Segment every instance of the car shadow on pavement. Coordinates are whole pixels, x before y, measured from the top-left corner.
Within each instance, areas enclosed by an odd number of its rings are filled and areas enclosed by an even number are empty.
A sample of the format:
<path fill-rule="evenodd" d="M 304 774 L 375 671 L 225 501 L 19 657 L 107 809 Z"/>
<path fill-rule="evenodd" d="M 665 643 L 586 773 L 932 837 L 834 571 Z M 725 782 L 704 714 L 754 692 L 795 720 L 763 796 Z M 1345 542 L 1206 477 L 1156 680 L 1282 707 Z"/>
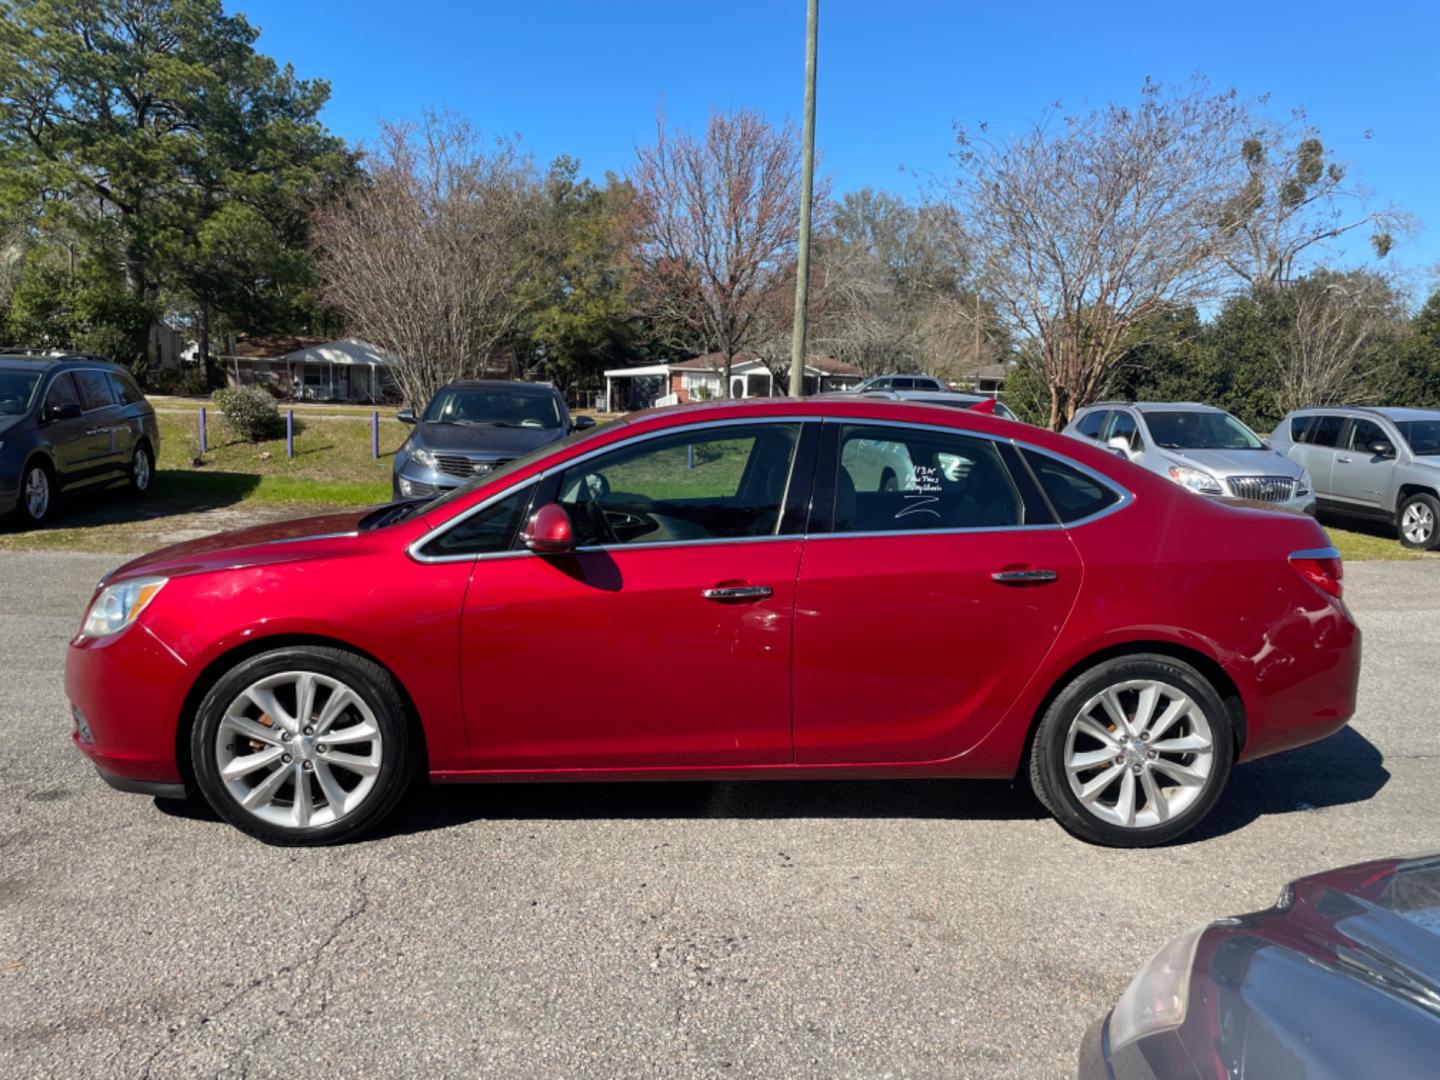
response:
<path fill-rule="evenodd" d="M 938 780 L 824 780 L 593 782 L 419 785 L 369 840 L 452 828 L 476 821 L 832 818 L 836 819 L 1039 820 L 1048 816 L 1029 789 L 1028 781 Z M 1181 845 L 1234 832 L 1265 816 L 1301 812 L 1365 801 L 1377 793 L 1389 779 L 1380 750 L 1352 728 L 1346 728 L 1323 742 L 1236 768 L 1215 809 L 1198 827 L 1174 842 Z M 200 799 L 183 802 L 157 799 L 156 806 L 169 815 L 197 820 L 220 821 Z"/>
<path fill-rule="evenodd" d="M 260 483 L 259 475 L 219 471 L 190 472 L 175 470 L 156 471 L 153 483 L 144 497 L 135 497 L 124 480 L 65 493 L 58 501 L 47 528 L 79 530 L 105 526 L 153 521 L 178 515 L 222 509 L 245 501 Z M 18 532 L 22 527 L 12 521 L 0 525 L 0 532 Z"/>

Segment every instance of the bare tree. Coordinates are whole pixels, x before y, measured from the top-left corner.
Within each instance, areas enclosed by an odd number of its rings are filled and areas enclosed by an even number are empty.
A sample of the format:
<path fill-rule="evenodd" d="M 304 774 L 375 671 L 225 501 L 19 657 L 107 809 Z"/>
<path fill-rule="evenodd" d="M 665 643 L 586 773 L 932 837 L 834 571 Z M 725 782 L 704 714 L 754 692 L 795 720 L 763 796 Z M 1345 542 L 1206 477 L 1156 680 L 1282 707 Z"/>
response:
<path fill-rule="evenodd" d="M 662 326 L 670 328 L 677 346 L 698 352 L 714 350 L 722 354 L 724 393 L 729 396 L 732 360 L 770 333 L 763 312 L 778 293 L 794 286 L 792 269 L 798 240 L 800 141 L 791 123 L 776 130 L 754 111 L 742 110 L 731 114 L 711 113 L 703 138 L 668 131 L 663 116 L 657 121 L 656 143 L 640 149 L 630 179 L 636 191 L 633 254 L 641 306 Z M 817 182 L 814 217 L 823 224 L 826 184 Z"/>
<path fill-rule="evenodd" d="M 1388 350 L 1380 346 L 1389 335 L 1402 332 L 1404 307 L 1395 288 L 1383 276 L 1363 272 L 1337 273 L 1317 272 L 1285 289 L 1284 298 L 1291 317 L 1288 338 L 1278 357 L 1278 407 L 1281 412 L 1307 406 L 1363 401 L 1384 383 L 1375 374 L 1386 363 Z"/>
<path fill-rule="evenodd" d="M 957 157 L 961 174 L 954 191 L 955 219 L 1005 321 L 1034 351 L 1049 390 L 1048 420 L 1056 428 L 1101 392 L 1124 357 L 1126 332 L 1160 306 L 1200 302 L 1215 295 L 1225 270 L 1220 254 L 1219 209 L 1234 190 L 1234 150 L 1247 113 L 1233 93 L 1215 95 L 1199 80 L 1182 93 L 1168 93 L 1148 81 L 1135 108 L 1113 105 L 1087 115 L 1049 119 L 1012 140 L 962 132 Z"/>
<path fill-rule="evenodd" d="M 1239 191 L 1223 206 L 1221 224 L 1229 239 L 1224 261 L 1235 274 L 1255 287 L 1284 286 L 1293 282 L 1307 258 L 1349 233 L 1368 228 L 1370 244 L 1378 258 L 1388 254 L 1396 238 L 1414 227 L 1408 214 L 1392 205 L 1367 210 L 1368 192 L 1350 182 L 1346 164 L 1329 157 L 1315 129 L 1304 126 L 1303 114 L 1298 113 L 1290 124 L 1260 126 L 1241 142 L 1238 149 L 1245 175 Z"/>
<path fill-rule="evenodd" d="M 422 406 L 444 382 L 490 362 L 539 297 L 524 285 L 535 268 L 545 233 L 541 226 L 541 185 L 530 160 L 508 141 L 485 145 L 468 123 L 450 116 L 428 114 L 418 123 L 384 124 L 366 179 L 317 216 L 315 238 L 324 299 L 342 314 L 350 331 L 391 352 L 397 359 L 395 372 L 406 402 Z"/>

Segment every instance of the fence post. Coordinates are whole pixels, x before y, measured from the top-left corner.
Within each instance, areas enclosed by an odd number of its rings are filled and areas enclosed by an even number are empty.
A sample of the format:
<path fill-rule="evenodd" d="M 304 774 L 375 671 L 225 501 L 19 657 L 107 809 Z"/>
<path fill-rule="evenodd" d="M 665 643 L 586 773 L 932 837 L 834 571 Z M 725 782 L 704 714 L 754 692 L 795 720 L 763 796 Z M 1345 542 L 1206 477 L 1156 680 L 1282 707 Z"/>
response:
<path fill-rule="evenodd" d="M 293 408 L 287 410 L 286 419 L 286 431 L 287 457 L 293 460 L 294 454 L 294 428 L 293 424 L 294 418 Z"/>
<path fill-rule="evenodd" d="M 202 455 L 207 452 L 207 415 L 205 406 L 199 408 L 198 420 L 199 436 L 199 450 Z"/>
<path fill-rule="evenodd" d="M 687 445 L 687 469 L 694 469 L 694 445 L 692 443 Z"/>
<path fill-rule="evenodd" d="M 372 459 L 378 460 L 379 456 L 379 435 L 378 410 L 372 410 Z"/>

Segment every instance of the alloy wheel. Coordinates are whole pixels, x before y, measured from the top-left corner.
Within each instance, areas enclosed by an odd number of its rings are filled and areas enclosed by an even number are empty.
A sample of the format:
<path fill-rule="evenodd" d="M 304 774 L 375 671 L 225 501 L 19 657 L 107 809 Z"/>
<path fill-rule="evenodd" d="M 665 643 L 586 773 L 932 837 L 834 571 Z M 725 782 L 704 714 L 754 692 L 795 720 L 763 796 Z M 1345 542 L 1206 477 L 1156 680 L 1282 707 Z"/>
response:
<path fill-rule="evenodd" d="M 24 487 L 25 509 L 32 520 L 40 522 L 48 512 L 51 497 L 49 476 L 43 467 L 35 465 L 27 473 Z"/>
<path fill-rule="evenodd" d="M 1436 525 L 1436 519 L 1433 510 L 1423 502 L 1415 501 L 1405 508 L 1401 522 L 1401 530 L 1405 538 L 1411 543 L 1418 546 L 1427 545 L 1433 536 Z"/>
<path fill-rule="evenodd" d="M 147 491 L 151 478 L 151 465 L 148 452 L 144 447 L 140 447 L 135 450 L 133 465 L 133 483 L 137 491 L 142 492 Z"/>
<path fill-rule="evenodd" d="M 1064 766 L 1069 785 L 1078 802 L 1095 818 L 1125 828 L 1142 828 L 1163 824 L 1185 811 L 1204 793 L 1216 761 L 1213 728 L 1200 705 L 1177 687 L 1151 678 L 1116 682 L 1084 702 L 1069 726 L 1064 747 Z"/>
<path fill-rule="evenodd" d="M 353 814 L 374 790 L 383 755 L 381 729 L 372 710 L 355 690 L 337 678 L 309 671 L 289 671 L 264 677 L 242 690 L 225 711 L 216 731 L 214 756 L 222 784 L 240 808 L 269 825 L 287 829 L 310 829 L 333 824 Z"/>

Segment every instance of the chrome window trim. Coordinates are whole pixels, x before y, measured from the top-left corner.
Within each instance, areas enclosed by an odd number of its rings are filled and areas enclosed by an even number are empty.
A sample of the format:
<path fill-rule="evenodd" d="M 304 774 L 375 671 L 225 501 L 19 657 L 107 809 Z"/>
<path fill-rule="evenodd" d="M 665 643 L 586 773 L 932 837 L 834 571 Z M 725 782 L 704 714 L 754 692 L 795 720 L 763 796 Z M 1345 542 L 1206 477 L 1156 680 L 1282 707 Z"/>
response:
<path fill-rule="evenodd" d="M 1092 514 L 1071 522 L 1056 522 L 1059 527 L 1069 530 L 1100 520 L 1129 506 L 1135 499 L 1134 494 L 1114 480 L 1074 459 L 1036 445 L 1018 440 L 1011 440 L 1018 450 L 1027 450 L 1047 457 L 1082 473 L 1120 497 L 1116 502 Z M 1041 487 L 1042 496 L 1046 494 L 1037 477 L 1034 482 Z"/>
<path fill-rule="evenodd" d="M 636 434 L 554 464 L 500 491 L 427 532 L 407 546 L 406 553 L 415 561 L 425 564 L 472 561 L 534 554 L 528 550 L 445 556 L 425 556 L 421 549 L 434 539 L 476 514 L 531 484 L 537 484 L 557 473 L 606 453 L 653 439 L 686 431 L 697 431 L 717 428 L 774 424 L 823 423 L 823 417 L 786 415 L 782 416 L 746 417 L 707 421 L 692 425 L 676 425 Z M 710 538 L 681 541 L 663 541 L 616 545 L 589 545 L 577 547 L 575 551 L 632 550 L 651 548 L 801 538 L 802 532 L 758 537 Z M 790 472 L 792 477 L 796 455 L 792 455 Z M 788 498 L 790 479 L 788 476 L 784 496 Z M 785 503 L 782 498 L 781 520 Z"/>

